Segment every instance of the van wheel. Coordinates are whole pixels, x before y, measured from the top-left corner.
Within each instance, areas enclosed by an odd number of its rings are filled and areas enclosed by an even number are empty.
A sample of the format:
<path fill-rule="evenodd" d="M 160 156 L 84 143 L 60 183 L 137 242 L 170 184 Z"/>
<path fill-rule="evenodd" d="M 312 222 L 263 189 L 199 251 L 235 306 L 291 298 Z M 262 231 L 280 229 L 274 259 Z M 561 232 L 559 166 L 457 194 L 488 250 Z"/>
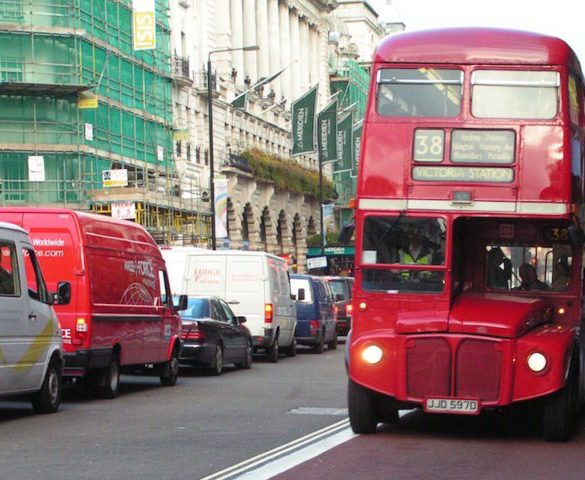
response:
<path fill-rule="evenodd" d="M 279 359 L 279 346 L 278 337 L 276 337 L 273 342 L 271 346 L 267 348 L 266 353 L 268 360 L 272 363 L 277 363 Z"/>
<path fill-rule="evenodd" d="M 213 361 L 210 368 L 210 373 L 215 376 L 221 375 L 223 368 L 223 352 L 221 344 L 217 344 L 215 351 Z"/>
<path fill-rule="evenodd" d="M 349 379 L 348 382 L 348 405 L 350 424 L 354 433 L 361 434 L 368 434 L 375 433 L 378 421 L 376 414 L 376 409 L 374 393 Z"/>
<path fill-rule="evenodd" d="M 178 351 L 175 347 L 171 355 L 171 359 L 163 366 L 164 374 L 160 376 L 160 381 L 162 386 L 172 386 L 176 385 L 179 372 L 179 364 Z"/>
<path fill-rule="evenodd" d="M 119 359 L 117 354 L 113 353 L 110 362 L 109 366 L 105 370 L 103 375 L 104 383 L 100 393 L 102 397 L 108 399 L 112 399 L 116 397 L 119 393 L 120 371 Z"/>
<path fill-rule="evenodd" d="M 325 344 L 324 341 L 324 331 L 322 331 L 319 336 L 318 341 L 318 342 L 313 348 L 314 353 L 320 354 L 323 353 Z"/>
<path fill-rule="evenodd" d="M 33 395 L 31 401 L 33 409 L 36 413 L 55 413 L 58 409 L 60 404 L 62 392 L 62 374 L 57 361 L 51 360 L 49 365 L 40 391 Z"/>
<path fill-rule="evenodd" d="M 337 333 L 338 332 L 334 331 L 334 335 L 333 339 L 329 342 L 327 344 L 329 350 L 336 350 L 338 342 Z"/>
<path fill-rule="evenodd" d="M 235 365 L 238 367 L 244 369 L 251 369 L 252 365 L 252 353 L 253 349 L 251 341 L 247 343 L 245 354 L 244 361 Z"/>

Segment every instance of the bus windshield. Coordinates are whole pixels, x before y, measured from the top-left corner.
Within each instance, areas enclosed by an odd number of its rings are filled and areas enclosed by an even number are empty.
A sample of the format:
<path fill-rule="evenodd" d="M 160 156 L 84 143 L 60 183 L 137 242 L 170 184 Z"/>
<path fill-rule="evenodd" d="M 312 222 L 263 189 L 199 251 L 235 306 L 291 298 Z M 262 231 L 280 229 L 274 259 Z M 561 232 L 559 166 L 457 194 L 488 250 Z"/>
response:
<path fill-rule="evenodd" d="M 371 290 L 406 292 L 435 292 L 442 291 L 444 286 L 444 269 L 424 267 L 444 266 L 445 262 L 444 256 L 446 221 L 440 218 L 402 216 L 370 216 L 365 219 L 363 235 L 362 272 L 364 289 Z"/>
<path fill-rule="evenodd" d="M 463 72 L 459 70 L 433 69 L 429 68 L 407 69 L 388 69 L 381 69 L 378 73 L 377 102 L 377 112 L 383 116 L 410 117 L 455 117 L 459 115 L 461 107 Z"/>

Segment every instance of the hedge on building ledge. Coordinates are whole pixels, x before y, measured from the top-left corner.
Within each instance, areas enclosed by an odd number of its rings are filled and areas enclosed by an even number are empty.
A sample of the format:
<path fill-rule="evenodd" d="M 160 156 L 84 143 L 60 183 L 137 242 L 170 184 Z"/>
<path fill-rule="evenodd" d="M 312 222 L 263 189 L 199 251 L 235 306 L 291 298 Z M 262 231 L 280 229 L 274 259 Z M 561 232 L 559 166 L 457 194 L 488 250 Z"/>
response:
<path fill-rule="evenodd" d="M 250 166 L 253 170 L 257 178 L 273 182 L 277 190 L 286 190 L 297 193 L 309 195 L 316 199 L 319 199 L 319 176 L 317 171 L 307 169 L 295 163 L 291 160 L 286 161 L 278 157 L 256 149 L 253 149 L 242 152 L 242 157 L 246 159 Z M 333 185 L 331 181 L 324 177 L 323 180 L 323 196 L 324 200 L 332 199 L 333 195 Z"/>

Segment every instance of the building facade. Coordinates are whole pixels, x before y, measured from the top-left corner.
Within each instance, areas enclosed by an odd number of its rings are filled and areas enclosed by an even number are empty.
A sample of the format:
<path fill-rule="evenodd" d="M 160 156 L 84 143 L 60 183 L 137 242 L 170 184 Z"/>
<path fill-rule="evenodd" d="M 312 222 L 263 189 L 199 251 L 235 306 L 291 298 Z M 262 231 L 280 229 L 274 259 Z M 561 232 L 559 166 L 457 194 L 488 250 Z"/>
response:
<path fill-rule="evenodd" d="M 50 0 L 46 2 L 3 1 L 0 15 L 0 204 L 51 205 L 118 214 L 139 221 L 156 235 L 169 230 L 175 219 L 199 208 L 192 202 L 185 203 L 173 188 L 177 181 L 172 149 L 172 96 L 170 62 L 170 31 L 167 0 L 156 1 L 156 49 L 137 51 L 133 48 L 131 23 L 133 6 L 129 0 Z"/>
<path fill-rule="evenodd" d="M 273 158 L 315 172 L 318 168 L 316 154 L 309 154 L 291 158 L 291 130 L 290 104 L 318 84 L 318 108 L 324 106 L 330 97 L 328 64 L 329 14 L 337 5 L 335 1 L 297 0 L 174 0 L 171 5 L 172 48 L 175 65 L 189 66 L 173 83 L 174 115 L 174 150 L 177 169 L 183 182 L 200 182 L 204 192 L 209 191 L 209 101 L 212 101 L 214 177 L 216 183 L 227 179 L 227 200 L 224 210 L 215 213 L 225 216 L 227 231 L 218 235 L 216 245 L 267 251 L 292 257 L 302 268 L 305 263 L 307 236 L 318 234 L 319 204 L 315 192 L 299 192 L 292 188 L 284 188 L 253 173 L 245 154 L 253 149 Z M 245 108 L 236 108 L 232 104 L 233 99 L 247 92 Z M 255 89 L 258 82 L 273 75 L 275 79 Z M 212 81 L 212 98 L 208 98 L 207 77 Z M 244 51 L 242 47 L 258 46 L 256 51 Z M 211 61 L 211 76 L 207 71 L 207 62 Z"/>

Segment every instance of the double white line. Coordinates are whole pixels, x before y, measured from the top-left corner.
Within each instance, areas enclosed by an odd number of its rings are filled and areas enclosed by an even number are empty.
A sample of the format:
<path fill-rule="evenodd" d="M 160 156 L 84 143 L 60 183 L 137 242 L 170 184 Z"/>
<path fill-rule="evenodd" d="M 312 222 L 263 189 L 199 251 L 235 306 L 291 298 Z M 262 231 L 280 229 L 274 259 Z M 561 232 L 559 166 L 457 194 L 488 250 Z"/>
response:
<path fill-rule="evenodd" d="M 317 456 L 326 451 L 357 436 L 349 427 L 349 420 L 345 419 L 341 421 L 281 446 L 261 454 L 209 476 L 200 480 L 226 480 L 230 479 L 249 480 L 257 480 L 268 479 L 292 468 L 297 465 Z"/>

